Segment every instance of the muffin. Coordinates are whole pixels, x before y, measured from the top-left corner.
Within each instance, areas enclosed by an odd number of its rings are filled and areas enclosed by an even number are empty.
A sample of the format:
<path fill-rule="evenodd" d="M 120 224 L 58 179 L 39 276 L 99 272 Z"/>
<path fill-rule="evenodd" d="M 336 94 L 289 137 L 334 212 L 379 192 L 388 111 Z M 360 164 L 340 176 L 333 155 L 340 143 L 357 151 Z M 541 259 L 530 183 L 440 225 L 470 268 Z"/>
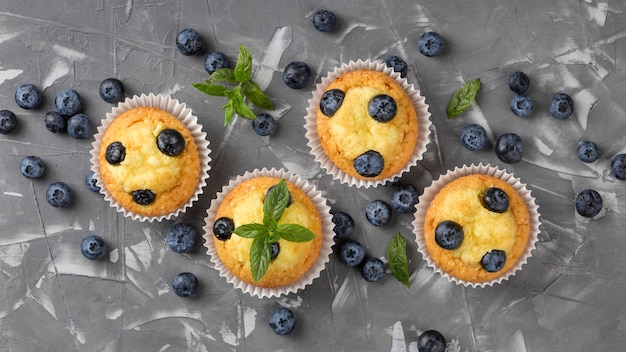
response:
<path fill-rule="evenodd" d="M 103 122 L 95 141 L 92 153 L 92 169 L 95 173 L 96 182 L 107 200 L 126 215 L 143 220 L 151 220 L 168 218 L 182 211 L 197 199 L 208 175 L 209 150 L 205 137 L 190 110 L 166 97 L 149 96 L 135 97 L 118 106 Z"/>
<path fill-rule="evenodd" d="M 316 158 L 335 178 L 352 185 L 369 187 L 391 181 L 406 171 L 421 158 L 428 140 L 430 125 L 428 107 L 419 93 L 392 69 L 381 63 L 366 61 L 351 62 L 337 69 L 321 82 L 309 103 L 306 128 L 310 146 Z"/>
<path fill-rule="evenodd" d="M 535 244 L 539 230 L 539 217 L 534 200 L 524 185 L 510 175 L 495 168 L 474 165 L 450 172 L 426 189 L 420 200 L 413 224 L 419 249 L 431 267 L 454 282 L 475 286 L 490 285 L 508 278 L 526 262 Z"/>
<path fill-rule="evenodd" d="M 302 288 L 316 278 L 324 267 L 330 253 L 332 243 L 330 210 L 325 201 L 316 190 L 295 176 L 280 170 L 264 170 L 248 173 L 234 180 L 218 194 L 217 198 L 211 204 L 205 224 L 205 244 L 208 253 L 222 275 L 237 287 L 253 295 L 266 296 L 275 296 Z M 286 207 L 277 221 L 278 227 L 298 225 L 310 231 L 311 238 L 296 243 L 293 238 L 275 237 L 271 239 L 267 233 L 254 237 L 244 236 L 238 231 L 248 226 L 262 225 L 266 223 L 264 218 L 267 212 L 270 194 L 280 188 L 279 183 L 285 179 L 287 195 Z M 259 255 L 253 248 L 253 242 L 267 239 L 268 262 L 267 271 L 256 277 L 253 273 L 258 267 L 251 255 Z"/>

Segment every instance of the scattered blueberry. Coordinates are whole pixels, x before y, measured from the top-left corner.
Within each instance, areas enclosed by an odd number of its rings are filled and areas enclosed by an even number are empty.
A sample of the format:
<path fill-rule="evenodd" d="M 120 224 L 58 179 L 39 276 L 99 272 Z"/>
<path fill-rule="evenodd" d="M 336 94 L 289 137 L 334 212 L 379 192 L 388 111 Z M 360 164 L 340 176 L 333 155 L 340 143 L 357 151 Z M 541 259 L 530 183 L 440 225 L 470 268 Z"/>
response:
<path fill-rule="evenodd" d="M 280 246 L 278 242 L 272 242 L 271 245 L 271 255 L 270 259 L 273 260 L 277 257 L 280 251 Z"/>
<path fill-rule="evenodd" d="M 361 268 L 361 274 L 364 279 L 369 282 L 374 282 L 380 280 L 384 276 L 386 272 L 386 268 L 385 263 L 381 260 L 377 258 L 368 258 L 363 264 Z"/>
<path fill-rule="evenodd" d="M 256 114 L 256 119 L 252 121 L 252 127 L 255 133 L 261 136 L 269 136 L 273 134 L 276 130 L 277 124 L 276 120 L 271 115 L 262 112 Z"/>
<path fill-rule="evenodd" d="M 529 77 L 523 72 L 519 71 L 515 71 L 509 75 L 508 80 L 508 84 L 510 89 L 517 94 L 522 94 L 526 92 L 529 87 L 529 82 L 530 84 Z"/>
<path fill-rule="evenodd" d="M 100 187 L 96 185 L 97 181 L 95 177 L 94 178 L 95 172 L 91 170 L 86 174 L 85 179 L 85 183 L 88 189 L 93 192 L 99 192 L 101 188 Z"/>
<path fill-rule="evenodd" d="M 176 45 L 179 52 L 185 56 L 189 56 L 197 54 L 202 50 L 203 44 L 203 40 L 195 30 L 190 28 L 186 28 L 177 34 L 176 41 Z"/>
<path fill-rule="evenodd" d="M 320 101 L 320 110 L 325 116 L 332 117 L 337 111 L 341 106 L 345 97 L 345 93 L 338 89 L 332 89 L 325 92 L 322 97 Z"/>
<path fill-rule="evenodd" d="M 626 180 L 626 154 L 617 154 L 613 159 L 611 163 L 610 170 L 610 171 L 614 176 L 616 179 L 621 180 Z"/>
<path fill-rule="evenodd" d="M 174 129 L 164 129 L 157 135 L 156 142 L 158 149 L 164 154 L 168 156 L 176 156 L 181 154 L 185 149 L 186 144 L 185 139 L 180 132 Z"/>
<path fill-rule="evenodd" d="M 352 267 L 358 266 L 362 262 L 365 257 L 366 252 L 363 246 L 359 242 L 348 240 L 341 245 L 339 252 L 339 258 L 341 262 L 347 266 Z"/>
<path fill-rule="evenodd" d="M 58 207 L 62 208 L 67 207 L 71 204 L 72 198 L 71 190 L 66 183 L 62 182 L 53 182 L 48 188 L 46 194 L 46 199 L 48 203 L 54 207 Z"/>
<path fill-rule="evenodd" d="M 530 116 L 534 106 L 533 100 L 527 95 L 520 94 L 513 97 L 510 103 L 510 108 L 513 113 L 514 114 L 519 117 L 526 117 Z"/>
<path fill-rule="evenodd" d="M 411 213 L 415 211 L 415 206 L 418 202 L 419 193 L 415 187 L 409 184 L 393 184 L 394 191 L 391 197 L 391 205 L 394 210 L 403 213 Z"/>
<path fill-rule="evenodd" d="M 80 112 L 82 108 L 82 104 L 80 94 L 74 90 L 70 88 L 66 88 L 58 92 L 55 99 L 55 105 L 57 110 L 61 115 L 70 116 L 76 115 Z"/>
<path fill-rule="evenodd" d="M 370 116 L 379 122 L 387 122 L 394 118 L 396 114 L 397 110 L 397 105 L 394 99 L 390 96 L 384 94 L 380 94 L 373 97 L 370 101 L 368 107 L 368 112 Z"/>
<path fill-rule="evenodd" d="M 92 127 L 91 123 L 89 119 L 85 114 L 80 113 L 75 115 L 71 116 L 67 122 L 67 132 L 70 137 L 77 139 L 84 139 L 92 136 Z"/>
<path fill-rule="evenodd" d="M 15 98 L 17 105 L 24 109 L 34 109 L 40 106 L 42 98 L 41 94 L 39 90 L 36 85 L 30 84 L 22 84 L 16 89 Z"/>
<path fill-rule="evenodd" d="M 399 57 L 394 55 L 389 55 L 391 56 L 387 56 L 383 59 L 383 63 L 389 67 L 393 68 L 394 71 L 399 73 L 402 78 L 406 77 L 406 76 L 408 72 L 408 67 L 407 63 L 403 59 Z"/>
<path fill-rule="evenodd" d="M 435 330 L 427 330 L 418 336 L 417 344 L 418 352 L 444 352 L 446 349 L 446 340 L 443 335 L 439 332 Z"/>
<path fill-rule="evenodd" d="M 293 89 L 299 89 L 303 88 L 309 84 L 312 78 L 311 70 L 307 64 L 303 62 L 299 61 L 295 61 L 288 64 L 285 68 L 283 72 L 283 82 L 289 87 Z"/>
<path fill-rule="evenodd" d="M 215 237 L 220 240 L 224 241 L 230 239 L 230 238 L 235 227 L 233 220 L 229 218 L 225 217 L 221 217 L 214 222 L 213 227 L 213 232 Z"/>
<path fill-rule="evenodd" d="M 294 330 L 296 323 L 296 317 L 294 313 L 289 309 L 284 307 L 280 307 L 271 314 L 269 318 L 269 325 L 273 331 L 275 333 L 279 335 L 286 335 L 290 333 Z"/>
<path fill-rule="evenodd" d="M 36 179 L 41 178 L 44 174 L 45 170 L 45 166 L 42 159 L 36 156 L 26 156 L 21 160 L 20 165 L 20 170 L 21 174 L 27 178 L 32 179 Z"/>
<path fill-rule="evenodd" d="M 187 272 L 183 272 L 178 274 L 173 278 L 172 283 L 173 292 L 180 297 L 192 297 L 196 295 L 198 290 L 199 283 L 197 277 L 193 273 Z"/>
<path fill-rule="evenodd" d="M 556 93 L 552 98 L 549 106 L 549 110 L 553 117 L 560 119 L 567 119 L 573 113 L 574 105 L 572 98 L 568 95 L 564 93 Z"/>
<path fill-rule="evenodd" d="M 181 253 L 187 253 L 191 251 L 194 247 L 196 242 L 197 234 L 196 230 L 190 225 L 186 223 L 178 223 L 171 226 L 168 230 L 166 236 L 166 240 L 168 245 L 174 252 Z"/>
<path fill-rule="evenodd" d="M 204 63 L 204 67 L 207 73 L 212 74 L 219 69 L 224 68 L 228 68 L 229 64 L 228 59 L 224 53 L 220 52 L 213 52 L 208 54 L 205 58 Z"/>
<path fill-rule="evenodd" d="M 590 189 L 586 189 L 578 194 L 575 200 L 575 207 L 578 214 L 584 217 L 591 218 L 599 214 L 603 206 L 603 201 L 601 195 L 597 191 Z"/>
<path fill-rule="evenodd" d="M 321 32 L 331 32 L 335 30 L 336 24 L 336 16 L 333 12 L 326 10 L 319 10 L 312 16 L 312 23 L 315 29 Z"/>
<path fill-rule="evenodd" d="M 122 162 L 125 158 L 126 152 L 126 148 L 121 142 L 117 141 L 108 145 L 105 152 L 105 158 L 108 163 L 112 165 L 118 164 Z"/>
<path fill-rule="evenodd" d="M 81 242 L 81 252 L 84 257 L 91 260 L 98 260 L 105 256 L 107 250 L 107 246 L 104 240 L 100 236 L 96 235 L 86 235 Z"/>
<path fill-rule="evenodd" d="M 67 118 L 56 111 L 48 111 L 44 117 L 44 121 L 46 128 L 50 131 L 54 133 L 67 133 Z"/>
<path fill-rule="evenodd" d="M 456 249 L 460 247 L 464 239 L 464 234 L 463 229 L 461 225 L 453 221 L 449 220 L 445 220 L 438 224 L 435 230 L 435 240 L 438 245 L 442 248 L 448 250 Z"/>
<path fill-rule="evenodd" d="M 464 147 L 470 151 L 474 151 L 481 150 L 486 148 L 488 143 L 487 133 L 485 129 L 480 125 L 476 124 L 469 124 L 463 128 L 460 135 L 460 139 Z"/>
<path fill-rule="evenodd" d="M 381 154 L 373 150 L 369 150 L 358 157 L 352 162 L 356 172 L 360 175 L 364 177 L 374 177 L 379 175 L 383 171 L 384 167 L 384 160 Z"/>
<path fill-rule="evenodd" d="M 578 146 L 577 151 L 577 155 L 580 160 L 586 163 L 590 163 L 596 161 L 599 157 L 599 150 L 597 144 L 591 141 L 582 141 Z"/>
<path fill-rule="evenodd" d="M 113 78 L 107 78 L 102 81 L 99 87 L 99 95 L 105 102 L 114 104 L 120 102 L 124 99 L 125 95 L 125 89 L 123 83 L 119 79 Z"/>
<path fill-rule="evenodd" d="M 509 207 L 509 198 L 507 194 L 502 190 L 495 187 L 491 187 L 484 192 L 483 197 L 483 203 L 488 210 L 498 213 L 502 213 L 506 211 Z"/>
<path fill-rule="evenodd" d="M 131 192 L 131 195 L 134 202 L 140 205 L 148 205 L 155 201 L 156 195 L 155 193 L 148 189 L 143 189 L 141 190 L 136 190 Z"/>
<path fill-rule="evenodd" d="M 496 272 L 500 270 L 504 267 L 506 260 L 506 255 L 504 251 L 495 249 L 488 252 L 482 257 L 481 261 L 481 265 L 485 271 L 490 272 Z"/>
<path fill-rule="evenodd" d="M 428 57 L 437 56 L 441 54 L 444 48 L 445 43 L 443 37 L 436 32 L 430 31 L 425 33 L 421 35 L 417 42 L 420 53 Z"/>
<path fill-rule="evenodd" d="M 391 219 L 392 215 L 392 209 L 390 205 L 386 202 L 382 200 L 373 200 L 367 204 L 365 210 L 365 214 L 367 219 L 372 225 L 377 226 L 383 226 L 389 223 Z"/>
<path fill-rule="evenodd" d="M 505 133 L 500 136 L 497 141 L 495 147 L 495 152 L 497 157 L 502 161 L 508 164 L 512 164 L 517 163 L 521 161 L 523 156 L 522 140 L 521 140 L 520 136 L 514 133 Z"/>
<path fill-rule="evenodd" d="M 335 212 L 332 217 L 332 221 L 334 225 L 333 229 L 336 238 L 341 239 L 346 239 L 350 237 L 354 231 L 355 225 L 353 218 L 348 214 L 344 212 Z"/>
<path fill-rule="evenodd" d="M 17 127 L 18 121 L 16 115 L 12 112 L 8 110 L 0 110 L 0 134 L 7 134 L 12 132 Z"/>

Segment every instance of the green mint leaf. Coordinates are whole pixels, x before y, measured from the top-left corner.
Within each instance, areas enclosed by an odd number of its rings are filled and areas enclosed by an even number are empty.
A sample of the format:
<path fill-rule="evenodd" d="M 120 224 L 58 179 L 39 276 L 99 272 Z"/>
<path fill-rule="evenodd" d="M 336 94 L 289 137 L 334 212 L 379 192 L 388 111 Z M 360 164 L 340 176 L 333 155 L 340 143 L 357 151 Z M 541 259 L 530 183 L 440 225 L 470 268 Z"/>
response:
<path fill-rule="evenodd" d="M 264 237 L 268 234 L 268 230 L 266 226 L 261 224 L 246 224 L 239 226 L 232 231 L 241 237 L 248 238 L 260 238 Z"/>
<path fill-rule="evenodd" d="M 268 224 L 272 220 L 275 224 L 280 219 L 284 212 L 288 202 L 289 193 L 286 180 L 281 179 L 278 184 L 274 185 L 271 190 L 266 197 L 263 207 L 264 218 L 263 223 Z"/>
<path fill-rule="evenodd" d="M 254 282 L 258 282 L 265 274 L 268 270 L 271 259 L 271 242 L 269 241 L 267 236 L 263 236 L 254 238 L 250 250 L 250 261 L 252 276 Z"/>
<path fill-rule="evenodd" d="M 274 232 L 274 234 L 278 234 L 282 238 L 288 241 L 293 242 L 307 242 L 312 240 L 316 237 L 315 233 L 314 233 L 305 227 L 298 224 L 278 224 L 277 228 Z"/>
<path fill-rule="evenodd" d="M 229 68 L 222 68 L 217 70 L 211 74 L 210 79 L 212 81 L 221 82 L 234 83 L 232 84 L 237 83 L 235 76 L 234 70 Z"/>
<path fill-rule="evenodd" d="M 452 97 L 447 109 L 447 114 L 449 119 L 455 118 L 467 109 L 471 104 L 474 100 L 477 93 L 480 87 L 480 80 L 477 78 L 467 83 L 457 90 Z"/>
<path fill-rule="evenodd" d="M 232 120 L 234 116 L 235 111 L 232 100 L 230 100 L 227 104 L 222 107 L 222 110 L 224 110 L 224 126 L 227 126 Z"/>
<path fill-rule="evenodd" d="M 209 83 L 195 83 L 191 85 L 203 93 L 204 93 L 211 96 L 225 96 L 227 88 L 220 85 L 217 85 Z"/>
<path fill-rule="evenodd" d="M 234 75 L 237 81 L 242 83 L 249 81 L 251 77 L 252 65 L 252 57 L 249 51 L 245 46 L 240 44 L 239 49 L 239 54 L 235 69 L 234 70 Z"/>
<path fill-rule="evenodd" d="M 389 267 L 395 278 L 407 287 L 410 287 L 408 268 L 408 260 L 406 252 L 406 241 L 399 232 L 388 242 L 387 255 Z"/>
<path fill-rule="evenodd" d="M 250 101 L 254 105 L 262 109 L 270 110 L 274 110 L 274 106 L 272 102 L 265 94 L 255 82 L 249 81 L 244 86 L 244 94 Z"/>
<path fill-rule="evenodd" d="M 231 100 L 236 113 L 241 116 L 248 119 L 255 120 L 256 116 L 254 112 L 249 108 L 245 102 L 243 93 L 241 87 L 237 86 L 234 91 L 234 96 Z"/>

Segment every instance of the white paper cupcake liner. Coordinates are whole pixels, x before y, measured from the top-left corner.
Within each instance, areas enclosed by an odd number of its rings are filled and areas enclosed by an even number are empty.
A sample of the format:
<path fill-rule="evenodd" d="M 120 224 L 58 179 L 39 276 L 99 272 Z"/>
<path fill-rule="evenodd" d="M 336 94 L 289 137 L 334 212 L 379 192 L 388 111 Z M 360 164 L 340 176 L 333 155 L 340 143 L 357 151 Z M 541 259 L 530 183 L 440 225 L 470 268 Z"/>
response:
<path fill-rule="evenodd" d="M 166 220 L 184 213 L 198 199 L 207 183 L 210 167 L 210 151 L 206 133 L 202 131 L 202 126 L 198 123 L 198 119 L 186 105 L 168 96 L 151 94 L 147 95 L 128 97 L 112 109 L 101 122 L 101 124 L 97 129 L 95 140 L 92 144 L 91 157 L 91 170 L 95 172 L 96 185 L 100 187 L 100 193 L 104 194 L 104 199 L 120 213 L 135 220 L 152 222 Z M 166 111 L 180 120 L 190 132 L 196 144 L 200 161 L 200 171 L 199 180 L 194 193 L 185 204 L 174 211 L 162 215 L 149 217 L 133 213 L 125 208 L 109 193 L 104 184 L 100 170 L 99 153 L 101 143 L 104 132 L 115 118 L 124 112 L 137 107 L 154 107 Z"/>
<path fill-rule="evenodd" d="M 466 286 L 479 287 L 492 286 L 508 279 L 521 269 L 531 256 L 531 252 L 535 249 L 540 231 L 539 226 L 541 225 L 538 207 L 535 202 L 535 198 L 531 195 L 531 191 L 517 178 L 512 174 L 493 166 L 480 164 L 463 165 L 461 168 L 457 167 L 453 170 L 449 170 L 446 174 L 442 175 L 429 186 L 425 188 L 423 194 L 419 197 L 419 201 L 416 207 L 415 218 L 412 223 L 418 249 L 429 267 L 433 268 L 435 272 L 452 282 Z M 530 233 L 526 248 L 517 261 L 515 265 L 493 280 L 484 282 L 471 282 L 459 279 L 442 270 L 434 261 L 430 255 L 425 243 L 423 230 L 424 226 L 424 221 L 428 207 L 434 198 L 444 186 L 448 184 L 452 181 L 461 177 L 473 174 L 481 174 L 490 175 L 500 179 L 508 183 L 517 191 L 524 201 L 527 207 L 529 214 Z"/>
<path fill-rule="evenodd" d="M 397 72 L 381 62 L 364 60 L 346 62 L 333 70 L 316 85 L 312 98 L 308 100 L 309 104 L 305 118 L 305 135 L 308 140 L 308 145 L 317 162 L 335 179 L 352 186 L 368 188 L 373 187 L 393 181 L 407 171 L 419 161 L 423 159 L 423 154 L 426 150 L 429 142 L 430 130 L 431 125 L 429 107 L 425 100 L 418 90 Z M 412 155 L 403 168 L 399 172 L 384 179 L 372 180 L 358 179 L 347 174 L 337 167 L 327 156 L 320 142 L 316 126 L 316 116 L 321 98 L 329 84 L 342 74 L 360 69 L 367 70 L 376 70 L 387 74 L 396 80 L 406 92 L 413 103 L 418 117 L 418 136 Z"/>
<path fill-rule="evenodd" d="M 330 258 L 334 237 L 332 218 L 327 201 L 315 187 L 299 177 L 282 169 L 273 169 L 269 170 L 265 168 L 261 170 L 257 169 L 239 176 L 225 185 L 212 202 L 205 218 L 204 232 L 205 246 L 211 261 L 222 276 L 237 289 L 252 296 L 262 297 L 276 297 L 296 292 L 304 288 L 320 276 Z M 322 241 L 319 256 L 311 268 L 298 280 L 288 285 L 272 288 L 259 287 L 245 282 L 233 275 L 223 263 L 217 253 L 214 243 L 213 224 L 219 207 L 226 195 L 238 185 L 243 182 L 256 177 L 271 177 L 285 179 L 300 188 L 314 203 L 320 216 L 322 224 Z"/>

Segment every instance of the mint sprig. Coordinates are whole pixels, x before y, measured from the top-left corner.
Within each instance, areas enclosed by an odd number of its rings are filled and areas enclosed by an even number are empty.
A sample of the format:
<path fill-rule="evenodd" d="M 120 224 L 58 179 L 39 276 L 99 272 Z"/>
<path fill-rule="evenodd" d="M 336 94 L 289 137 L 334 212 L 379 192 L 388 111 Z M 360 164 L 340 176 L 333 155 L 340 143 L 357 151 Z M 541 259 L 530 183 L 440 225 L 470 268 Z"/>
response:
<path fill-rule="evenodd" d="M 466 110 L 471 104 L 473 102 L 481 84 L 479 79 L 477 78 L 471 81 L 470 81 L 465 84 L 455 92 L 451 99 L 447 108 L 448 119 L 452 119 L 456 117 Z"/>
<path fill-rule="evenodd" d="M 266 273 L 269 267 L 271 260 L 271 244 L 281 239 L 292 242 L 307 242 L 313 240 L 317 235 L 305 227 L 298 224 L 279 224 L 278 222 L 282 216 L 287 206 L 289 198 L 289 193 L 286 180 L 282 179 L 278 184 L 274 186 L 265 199 L 263 206 L 263 224 L 256 223 L 240 225 L 233 232 L 241 237 L 253 239 L 250 251 L 250 262 L 253 280 L 256 284 Z"/>
<path fill-rule="evenodd" d="M 396 279 L 407 287 L 409 287 L 408 259 L 406 252 L 406 240 L 402 237 L 400 233 L 398 233 L 392 237 L 388 244 L 387 253 L 389 268 Z"/>
<path fill-rule="evenodd" d="M 252 57 L 248 49 L 244 45 L 240 44 L 238 58 L 235 69 L 227 68 L 221 68 L 214 72 L 205 83 L 193 83 L 191 85 L 203 93 L 212 96 L 219 96 L 226 97 L 229 101 L 221 108 L 224 112 L 224 126 L 228 125 L 232 120 L 235 113 L 241 116 L 252 120 L 256 120 L 256 115 L 248 106 L 247 101 L 262 109 L 273 110 L 274 108 L 272 101 L 267 97 L 257 84 L 251 81 L 252 65 Z"/>

